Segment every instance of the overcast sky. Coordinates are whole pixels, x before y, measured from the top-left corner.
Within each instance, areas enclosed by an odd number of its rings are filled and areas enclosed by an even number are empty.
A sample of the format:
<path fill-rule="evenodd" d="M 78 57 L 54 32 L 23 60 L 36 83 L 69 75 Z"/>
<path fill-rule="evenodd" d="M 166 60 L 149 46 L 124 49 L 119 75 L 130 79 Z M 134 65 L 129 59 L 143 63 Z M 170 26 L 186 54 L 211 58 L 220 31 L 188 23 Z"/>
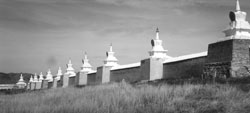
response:
<path fill-rule="evenodd" d="M 118 59 L 120 64 L 125 64 L 139 62 L 140 60 L 149 57 L 148 52 L 151 48 L 150 40 L 155 38 L 155 30 L 158 26 L 160 30 L 160 39 L 162 39 L 164 48 L 168 50 L 168 56 L 178 56 L 206 51 L 208 44 L 214 42 L 219 39 L 225 37 L 221 30 L 225 29 L 229 22 L 228 14 L 230 10 L 235 10 L 235 0 L 0 0 L 0 72 L 26 72 L 35 73 L 46 72 L 49 67 L 54 75 L 60 65 L 64 72 L 70 57 L 77 72 L 82 64 L 81 60 L 86 50 L 91 64 L 95 67 L 102 65 L 103 61 L 106 57 L 105 53 L 109 48 L 110 43 L 113 43 L 113 50 L 116 52 L 115 55 Z M 250 0 L 240 0 L 242 10 L 250 13 Z M 248 15 L 248 22 L 250 19 Z"/>

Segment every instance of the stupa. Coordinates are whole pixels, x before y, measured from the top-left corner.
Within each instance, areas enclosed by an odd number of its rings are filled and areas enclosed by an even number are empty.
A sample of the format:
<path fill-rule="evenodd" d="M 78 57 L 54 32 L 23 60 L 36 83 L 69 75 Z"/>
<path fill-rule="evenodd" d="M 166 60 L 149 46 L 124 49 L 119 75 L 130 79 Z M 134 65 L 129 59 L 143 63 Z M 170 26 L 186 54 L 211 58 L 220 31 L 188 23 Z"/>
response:
<path fill-rule="evenodd" d="M 152 49 L 153 50 L 149 51 L 149 54 L 151 58 L 161 58 L 165 59 L 172 58 L 169 56 L 167 56 L 167 50 L 164 49 L 162 45 L 162 40 L 160 40 L 159 35 L 159 30 L 157 27 L 156 31 L 156 35 L 155 39 L 152 39 L 151 41 Z"/>
<path fill-rule="evenodd" d="M 76 76 L 76 73 L 74 71 L 73 65 L 71 61 L 71 59 L 69 59 L 69 63 L 67 65 L 66 73 L 64 73 L 69 75 L 69 77 Z"/>
<path fill-rule="evenodd" d="M 84 58 L 82 61 L 83 64 L 82 64 L 80 72 L 90 72 L 94 70 L 90 69 L 93 67 L 91 66 L 87 57 L 87 53 L 85 51 Z"/>
<path fill-rule="evenodd" d="M 25 87 L 26 85 L 25 81 L 23 79 L 22 73 L 18 82 L 15 84 L 19 87 Z"/>
<path fill-rule="evenodd" d="M 112 44 L 111 44 L 108 52 L 106 52 L 106 56 L 108 57 L 104 60 L 104 66 L 109 66 L 114 67 L 112 66 L 117 66 L 118 65 L 117 61 L 118 62 L 117 58 L 114 56 L 115 52 L 113 52 Z"/>

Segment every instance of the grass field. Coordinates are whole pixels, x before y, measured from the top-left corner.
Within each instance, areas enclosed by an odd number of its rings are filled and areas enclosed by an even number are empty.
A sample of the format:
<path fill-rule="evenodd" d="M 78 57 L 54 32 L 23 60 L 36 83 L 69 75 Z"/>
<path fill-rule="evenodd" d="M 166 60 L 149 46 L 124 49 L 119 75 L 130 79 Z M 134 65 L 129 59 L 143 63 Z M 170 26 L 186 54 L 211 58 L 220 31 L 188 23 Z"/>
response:
<path fill-rule="evenodd" d="M 140 85 L 135 87 L 123 82 L 121 83 L 116 83 L 97 86 L 91 86 L 83 88 L 62 88 L 30 92 L 13 95 L 0 95 L 0 113 L 250 113 L 250 92 L 247 90 L 243 90 L 235 86 L 223 85 L 192 85 L 188 84 L 184 85 L 162 85 L 158 86 L 146 85 Z"/>

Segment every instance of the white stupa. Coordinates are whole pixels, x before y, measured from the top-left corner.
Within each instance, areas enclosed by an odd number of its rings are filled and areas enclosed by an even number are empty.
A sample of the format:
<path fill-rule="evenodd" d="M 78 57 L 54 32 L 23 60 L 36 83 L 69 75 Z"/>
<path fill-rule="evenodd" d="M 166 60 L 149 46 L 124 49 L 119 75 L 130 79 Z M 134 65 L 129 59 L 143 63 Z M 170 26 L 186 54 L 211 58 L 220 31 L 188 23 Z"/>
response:
<path fill-rule="evenodd" d="M 46 80 L 49 80 L 47 81 L 52 82 L 53 80 L 53 75 L 51 73 L 50 69 L 49 69 L 46 76 Z"/>
<path fill-rule="evenodd" d="M 22 73 L 18 82 L 15 84 L 22 87 L 22 86 L 26 86 L 26 84 L 24 80 L 23 79 Z"/>
<path fill-rule="evenodd" d="M 57 80 L 61 80 L 60 79 L 63 74 L 61 68 L 62 67 L 59 67 L 56 78 Z"/>
<path fill-rule="evenodd" d="M 83 64 L 82 64 L 80 72 L 90 72 L 94 70 L 90 69 L 93 67 L 89 64 L 89 61 L 87 57 L 87 53 L 85 51 L 84 59 L 82 61 Z"/>
<path fill-rule="evenodd" d="M 114 53 L 112 49 L 112 45 L 111 43 L 109 51 L 107 52 L 106 53 L 107 58 L 104 60 L 104 66 L 109 66 L 114 67 L 112 66 L 117 66 L 118 65 L 117 61 L 118 62 L 117 58 L 114 56 L 115 52 Z"/>
<path fill-rule="evenodd" d="M 43 77 L 42 71 L 39 76 L 39 82 L 43 82 L 41 81 L 44 80 L 44 75 Z"/>
<path fill-rule="evenodd" d="M 149 52 L 150 57 L 153 58 L 160 58 L 167 59 L 172 57 L 168 56 L 167 55 L 167 50 L 164 49 L 162 45 L 162 40 L 159 39 L 159 30 L 157 27 L 156 32 L 156 38 L 151 40 L 152 50 L 150 51 Z"/>
<path fill-rule="evenodd" d="M 246 21 L 246 18 L 247 14 L 248 13 L 241 11 L 239 0 L 236 0 L 236 11 L 232 12 L 231 11 L 229 15 L 231 22 L 230 21 L 229 25 L 227 29 L 223 31 L 225 33 L 226 39 L 250 39 L 250 25 L 248 21 Z"/>
<path fill-rule="evenodd" d="M 39 82 L 37 81 L 39 80 L 37 74 L 35 72 L 34 79 L 33 81 L 35 82 Z"/>
<path fill-rule="evenodd" d="M 70 59 L 68 64 L 67 65 L 66 73 L 64 73 L 69 75 L 69 77 L 76 76 L 76 73 L 74 71 L 73 64 L 71 63 L 71 59 Z"/>
<path fill-rule="evenodd" d="M 33 82 L 34 81 L 32 75 L 31 76 L 29 82 Z"/>

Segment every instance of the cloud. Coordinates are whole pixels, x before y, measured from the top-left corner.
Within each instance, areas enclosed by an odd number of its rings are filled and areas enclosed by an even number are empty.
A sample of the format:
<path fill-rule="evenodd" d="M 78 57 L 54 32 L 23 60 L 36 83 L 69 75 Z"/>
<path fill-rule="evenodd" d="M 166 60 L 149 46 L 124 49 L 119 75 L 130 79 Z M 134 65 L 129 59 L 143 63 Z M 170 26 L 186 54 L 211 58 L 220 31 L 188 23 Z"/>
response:
<path fill-rule="evenodd" d="M 227 6 L 231 6 L 235 4 L 235 2 L 234 0 L 230 1 L 226 0 L 96 0 L 97 2 L 106 4 L 110 4 L 120 6 L 126 6 L 140 8 L 151 8 L 149 9 L 156 8 L 177 8 L 193 6 L 209 6 L 216 7 Z M 242 6 L 247 6 L 249 5 L 245 5 L 250 3 L 250 1 L 241 1 Z"/>

